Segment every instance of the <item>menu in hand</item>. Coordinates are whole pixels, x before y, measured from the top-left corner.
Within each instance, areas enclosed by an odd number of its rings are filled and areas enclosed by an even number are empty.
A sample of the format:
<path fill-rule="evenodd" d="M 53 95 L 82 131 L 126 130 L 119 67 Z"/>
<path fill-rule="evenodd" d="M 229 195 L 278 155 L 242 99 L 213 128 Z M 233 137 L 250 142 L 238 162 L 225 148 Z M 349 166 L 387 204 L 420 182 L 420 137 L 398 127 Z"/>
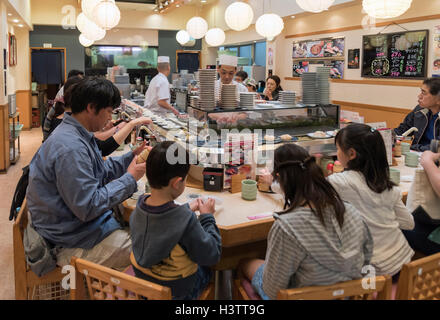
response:
<path fill-rule="evenodd" d="M 424 78 L 426 75 L 426 66 L 427 54 L 428 30 L 422 30 L 418 31 L 413 31 L 396 33 L 369 35 L 363 37 L 363 48 L 362 77 L 408 78 Z"/>

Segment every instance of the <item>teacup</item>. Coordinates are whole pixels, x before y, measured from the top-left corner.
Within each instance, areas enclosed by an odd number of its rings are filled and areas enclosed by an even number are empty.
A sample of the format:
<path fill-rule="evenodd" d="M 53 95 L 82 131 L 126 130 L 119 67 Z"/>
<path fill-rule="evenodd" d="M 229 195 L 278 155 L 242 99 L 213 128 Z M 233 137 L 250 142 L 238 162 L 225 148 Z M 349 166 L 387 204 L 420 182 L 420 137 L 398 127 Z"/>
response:
<path fill-rule="evenodd" d="M 245 200 L 250 200 L 248 201 L 256 200 L 257 194 L 257 183 L 255 180 L 245 179 L 247 180 L 242 180 L 242 198 Z"/>
<path fill-rule="evenodd" d="M 397 185 L 401 184 L 400 183 L 400 170 L 395 168 L 389 168 L 390 174 L 390 180 L 396 184 Z"/>
<path fill-rule="evenodd" d="M 402 142 L 401 145 L 401 151 L 402 155 L 404 155 L 409 152 L 410 152 L 410 144 L 405 142 Z"/>
<path fill-rule="evenodd" d="M 409 152 L 405 154 L 405 165 L 409 167 L 417 167 L 419 163 L 419 156 L 417 153 L 411 152 Z"/>

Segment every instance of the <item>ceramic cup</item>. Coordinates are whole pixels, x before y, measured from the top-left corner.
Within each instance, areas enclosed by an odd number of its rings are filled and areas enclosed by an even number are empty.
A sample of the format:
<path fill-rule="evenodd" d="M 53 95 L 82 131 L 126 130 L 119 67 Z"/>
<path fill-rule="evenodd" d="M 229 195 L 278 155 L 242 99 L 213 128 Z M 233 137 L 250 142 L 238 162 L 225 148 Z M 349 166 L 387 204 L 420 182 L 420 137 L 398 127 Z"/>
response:
<path fill-rule="evenodd" d="M 400 170 L 396 168 L 389 168 L 390 174 L 390 180 L 396 184 L 397 185 L 401 184 L 400 183 Z"/>
<path fill-rule="evenodd" d="M 404 155 L 409 152 L 410 152 L 410 144 L 405 142 L 402 142 L 401 145 L 401 154 Z"/>
<path fill-rule="evenodd" d="M 409 152 L 405 154 L 405 165 L 409 167 L 417 167 L 419 162 L 419 156 L 417 153 Z"/>
<path fill-rule="evenodd" d="M 247 180 L 242 180 L 242 198 L 245 200 L 256 200 L 257 194 L 257 183 L 255 180 L 245 179 Z"/>
<path fill-rule="evenodd" d="M 123 142 L 116 150 L 117 151 L 124 151 L 125 145 Z"/>

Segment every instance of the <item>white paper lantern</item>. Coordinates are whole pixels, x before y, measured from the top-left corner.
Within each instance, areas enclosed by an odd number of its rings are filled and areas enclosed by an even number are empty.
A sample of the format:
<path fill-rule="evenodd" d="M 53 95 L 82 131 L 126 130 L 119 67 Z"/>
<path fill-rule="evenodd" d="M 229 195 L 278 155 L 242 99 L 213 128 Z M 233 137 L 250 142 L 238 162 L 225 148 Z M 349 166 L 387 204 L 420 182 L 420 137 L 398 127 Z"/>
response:
<path fill-rule="evenodd" d="M 226 38 L 225 34 L 223 30 L 219 28 L 214 28 L 209 30 L 208 30 L 205 36 L 205 39 L 209 46 L 217 47 L 223 44 Z"/>
<path fill-rule="evenodd" d="M 186 30 L 180 30 L 176 35 L 176 39 L 179 44 L 183 45 L 190 41 L 190 37 L 191 38 L 189 34 Z"/>
<path fill-rule="evenodd" d="M 296 0 L 297 3 L 299 7 L 305 11 L 316 13 L 318 13 L 328 9 L 333 4 L 335 0 Z"/>
<path fill-rule="evenodd" d="M 256 22 L 256 29 L 257 33 L 266 38 L 271 39 L 272 39 L 281 33 L 284 27 L 284 23 L 281 17 L 275 14 L 271 13 L 272 14 L 265 14 L 259 17 Z"/>
<path fill-rule="evenodd" d="M 246 3 L 242 2 L 235 2 L 228 6 L 225 12 L 225 19 L 227 26 L 236 31 L 240 31 L 244 30 L 248 28 L 252 22 L 254 17 L 254 13 L 252 7 Z"/>
<path fill-rule="evenodd" d="M 113 28 L 118 25 L 120 21 L 121 15 L 120 11 L 117 5 L 111 1 L 108 0 L 100 2 L 94 9 L 93 12 L 93 21 L 99 26 L 105 30 L 109 30 Z"/>
<path fill-rule="evenodd" d="M 82 33 L 79 37 L 79 41 L 82 46 L 87 47 L 91 46 L 94 42 L 94 41 L 87 39 Z"/>
<path fill-rule="evenodd" d="M 77 18 L 76 24 L 79 31 L 88 39 L 94 41 L 98 41 L 104 38 L 106 33 L 105 30 L 96 25 L 96 24 L 87 18 L 84 14 L 85 13 L 81 13 Z"/>
<path fill-rule="evenodd" d="M 195 39 L 199 39 L 203 38 L 208 30 L 208 26 L 207 21 L 200 17 L 193 17 L 187 22 L 186 29 L 190 36 L 194 38 Z"/>
<path fill-rule="evenodd" d="M 93 20 L 93 11 L 98 4 L 104 0 L 82 0 L 81 3 L 81 7 L 82 11 L 85 15 L 85 16 L 91 20 Z"/>
<path fill-rule="evenodd" d="M 412 0 L 363 0 L 363 8 L 366 13 L 370 16 L 379 19 L 385 19 L 394 18 L 399 16 L 406 12 L 411 6 Z"/>

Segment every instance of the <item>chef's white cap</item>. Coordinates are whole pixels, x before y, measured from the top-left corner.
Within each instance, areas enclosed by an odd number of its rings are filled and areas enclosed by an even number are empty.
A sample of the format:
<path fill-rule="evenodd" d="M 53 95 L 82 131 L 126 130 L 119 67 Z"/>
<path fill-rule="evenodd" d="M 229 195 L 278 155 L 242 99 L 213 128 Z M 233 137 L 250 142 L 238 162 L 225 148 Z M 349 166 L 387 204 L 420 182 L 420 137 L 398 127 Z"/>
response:
<path fill-rule="evenodd" d="M 237 67 L 238 63 L 238 57 L 234 56 L 226 55 L 220 55 L 219 58 L 219 65 L 225 65 L 230 66 Z"/>
<path fill-rule="evenodd" d="M 170 63 L 170 58 L 167 56 L 159 56 L 158 59 L 158 63 Z"/>

